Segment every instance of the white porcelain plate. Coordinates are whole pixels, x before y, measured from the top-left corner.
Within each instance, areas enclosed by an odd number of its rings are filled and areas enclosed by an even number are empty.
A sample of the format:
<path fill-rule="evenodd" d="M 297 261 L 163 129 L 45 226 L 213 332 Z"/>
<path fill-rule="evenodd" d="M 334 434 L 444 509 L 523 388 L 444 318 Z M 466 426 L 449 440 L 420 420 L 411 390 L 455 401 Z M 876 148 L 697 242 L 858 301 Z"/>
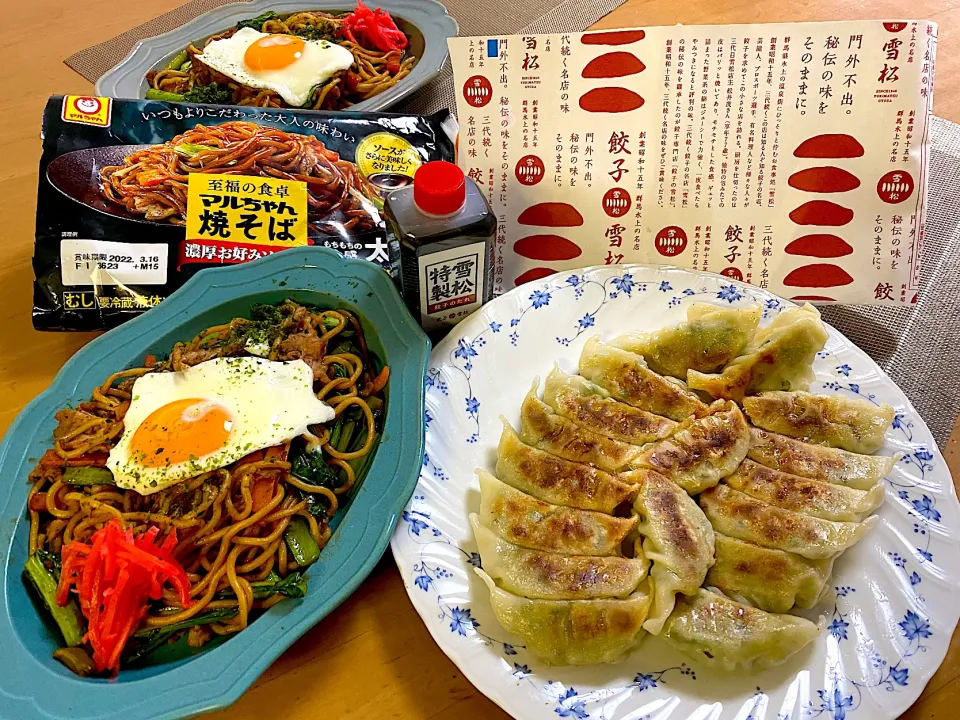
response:
<path fill-rule="evenodd" d="M 556 360 L 568 371 L 575 370 L 582 346 L 588 337 L 661 327 L 684 319 L 687 305 L 695 300 L 734 306 L 762 303 L 765 325 L 790 303 L 756 288 L 721 277 L 671 268 L 629 265 L 560 273 L 538 284 L 527 284 L 493 301 L 459 325 L 432 352 L 426 383 L 426 449 L 419 484 L 391 542 L 410 598 L 437 643 L 478 688 L 512 715 L 522 719 L 681 720 L 806 720 L 810 718 L 894 720 L 913 703 L 944 658 L 960 612 L 957 592 L 960 585 L 960 510 L 949 472 L 928 430 L 905 396 L 869 357 L 831 327 L 826 347 L 816 358 L 814 392 L 839 393 L 893 406 L 897 411 L 882 454 L 903 453 L 886 483 L 887 495 L 876 529 L 837 561 L 832 581 L 836 591 L 817 608 L 826 618 L 826 629 L 813 644 L 778 668 L 752 674 L 725 675 L 690 662 L 651 635 L 618 664 L 583 667 L 545 667 L 526 653 L 521 640 L 505 632 L 492 614 L 487 591 L 472 569 L 480 563 L 467 518 L 480 505 L 475 467 L 494 468 L 502 412 L 518 427 L 519 406 L 534 377 L 545 377 Z"/>

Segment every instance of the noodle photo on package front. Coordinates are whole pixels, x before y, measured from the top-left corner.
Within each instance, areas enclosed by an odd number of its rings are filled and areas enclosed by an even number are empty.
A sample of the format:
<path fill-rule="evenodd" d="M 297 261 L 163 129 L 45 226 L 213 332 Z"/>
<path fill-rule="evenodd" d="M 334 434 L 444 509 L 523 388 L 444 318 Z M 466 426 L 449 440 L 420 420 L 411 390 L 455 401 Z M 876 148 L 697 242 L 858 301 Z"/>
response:
<path fill-rule="evenodd" d="M 102 192 L 107 199 L 146 219 L 180 225 L 186 223 L 187 187 L 190 173 L 211 173 L 266 177 L 306 182 L 308 190 L 308 220 L 321 230 L 336 234 L 343 231 L 361 232 L 375 228 L 379 216 L 371 200 L 380 198 L 377 189 L 358 173 L 357 166 L 329 150 L 314 136 L 293 133 L 249 122 L 236 121 L 212 126 L 199 125 L 165 143 L 134 152 L 125 158 L 123 165 L 105 167 L 100 172 Z M 342 215 L 338 225 L 342 230 L 328 228 L 328 218 L 337 211 Z"/>

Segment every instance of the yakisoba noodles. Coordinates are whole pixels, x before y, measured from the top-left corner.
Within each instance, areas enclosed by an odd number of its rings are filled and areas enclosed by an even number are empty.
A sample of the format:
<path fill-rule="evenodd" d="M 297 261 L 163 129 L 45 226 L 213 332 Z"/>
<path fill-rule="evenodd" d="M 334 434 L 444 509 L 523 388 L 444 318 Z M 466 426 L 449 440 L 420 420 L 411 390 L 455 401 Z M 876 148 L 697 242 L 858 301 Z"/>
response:
<path fill-rule="evenodd" d="M 342 31 L 347 13 L 336 14 L 307 10 L 284 17 L 275 16 L 255 25 L 245 24 L 267 34 L 295 35 L 312 40 L 322 39 L 340 45 L 353 53 L 354 61 L 349 70 L 338 73 L 317 88 L 305 108 L 335 110 L 343 109 L 383 92 L 408 76 L 418 59 L 408 52 L 409 47 L 386 51 L 365 45 L 362 36 L 355 42 L 345 39 Z M 147 79 L 152 89 L 168 93 L 182 94 L 214 83 L 231 91 L 230 104 L 253 106 L 290 107 L 276 92 L 246 86 L 204 64 L 197 57 L 210 42 L 231 37 L 238 28 L 232 29 L 208 38 L 202 46 L 189 45 L 180 67 L 168 67 L 148 74 Z"/>
<path fill-rule="evenodd" d="M 100 170 L 101 189 L 107 199 L 149 219 L 180 225 L 185 223 L 188 177 L 193 172 L 278 178 L 306 182 L 308 191 L 308 221 L 320 230 L 340 234 L 327 228 L 333 221 L 340 228 L 358 232 L 374 228 L 379 215 L 368 199 L 378 197 L 377 191 L 358 171 L 356 165 L 341 158 L 313 136 L 296 134 L 247 122 L 236 121 L 214 126 L 198 125 L 167 142 L 137 151 L 126 157 L 122 165 L 105 167 Z"/>
<path fill-rule="evenodd" d="M 359 320 L 346 310 L 317 310 L 288 301 L 279 306 L 256 306 L 253 320 L 238 318 L 227 324 L 206 329 L 189 342 L 176 344 L 167 360 L 113 373 L 79 407 L 58 411 L 53 446 L 32 472 L 28 504 L 30 523 L 29 546 L 31 558 L 40 557 L 54 573 L 62 553 L 73 542 L 89 543 L 94 534 L 115 518 L 136 537 L 154 526 L 163 538 L 175 530 L 177 543 L 172 555 L 186 573 L 190 601 L 187 608 L 167 586 L 161 598 L 149 604 L 136 635 L 124 650 L 124 658 L 137 657 L 149 643 L 170 642 L 187 633 L 190 646 L 198 647 L 217 635 L 227 635 L 245 629 L 256 613 L 288 597 L 302 596 L 305 586 L 289 535 L 295 523 L 320 551 L 331 538 L 330 523 L 368 466 L 379 435 L 388 372 L 368 350 Z M 245 355 L 252 342 L 267 349 L 267 360 L 303 360 L 312 368 L 317 396 L 334 409 L 335 420 L 311 427 L 302 438 L 250 454 L 226 467 L 201 474 L 147 496 L 112 485 L 104 460 L 123 432 L 123 417 L 130 405 L 133 382 L 145 374 L 178 371 L 214 358 Z M 81 468 L 106 482 L 73 484 Z"/>

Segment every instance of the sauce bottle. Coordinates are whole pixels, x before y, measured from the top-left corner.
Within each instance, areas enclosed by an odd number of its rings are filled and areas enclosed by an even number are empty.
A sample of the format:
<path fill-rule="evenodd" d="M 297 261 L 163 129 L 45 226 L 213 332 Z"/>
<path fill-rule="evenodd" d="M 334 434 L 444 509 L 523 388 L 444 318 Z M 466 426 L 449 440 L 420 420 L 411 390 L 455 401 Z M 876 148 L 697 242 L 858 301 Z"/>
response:
<path fill-rule="evenodd" d="M 443 161 L 427 162 L 416 170 L 412 186 L 400 188 L 389 193 L 384 202 L 384 212 L 388 228 L 399 245 L 400 270 L 397 276 L 402 295 L 409 309 L 427 332 L 450 328 L 493 297 L 493 254 L 496 219 L 484 195 L 471 178 L 466 177 L 457 165 Z"/>

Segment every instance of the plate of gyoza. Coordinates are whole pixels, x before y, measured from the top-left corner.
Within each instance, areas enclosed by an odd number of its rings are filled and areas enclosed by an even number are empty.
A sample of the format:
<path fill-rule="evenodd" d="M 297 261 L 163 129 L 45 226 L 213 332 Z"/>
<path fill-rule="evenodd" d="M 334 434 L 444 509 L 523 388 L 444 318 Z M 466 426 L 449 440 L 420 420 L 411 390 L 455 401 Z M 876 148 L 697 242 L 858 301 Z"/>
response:
<path fill-rule="evenodd" d="M 562 273 L 508 292 L 458 325 L 433 351 L 426 379 L 426 450 L 418 486 L 391 543 L 409 595 L 436 642 L 480 690 L 517 718 L 751 720 L 799 720 L 807 718 L 893 720 L 912 704 L 943 660 L 960 613 L 960 511 L 950 474 L 926 426 L 901 391 L 864 352 L 822 321 L 818 311 L 723 277 L 671 268 L 629 265 Z"/>

